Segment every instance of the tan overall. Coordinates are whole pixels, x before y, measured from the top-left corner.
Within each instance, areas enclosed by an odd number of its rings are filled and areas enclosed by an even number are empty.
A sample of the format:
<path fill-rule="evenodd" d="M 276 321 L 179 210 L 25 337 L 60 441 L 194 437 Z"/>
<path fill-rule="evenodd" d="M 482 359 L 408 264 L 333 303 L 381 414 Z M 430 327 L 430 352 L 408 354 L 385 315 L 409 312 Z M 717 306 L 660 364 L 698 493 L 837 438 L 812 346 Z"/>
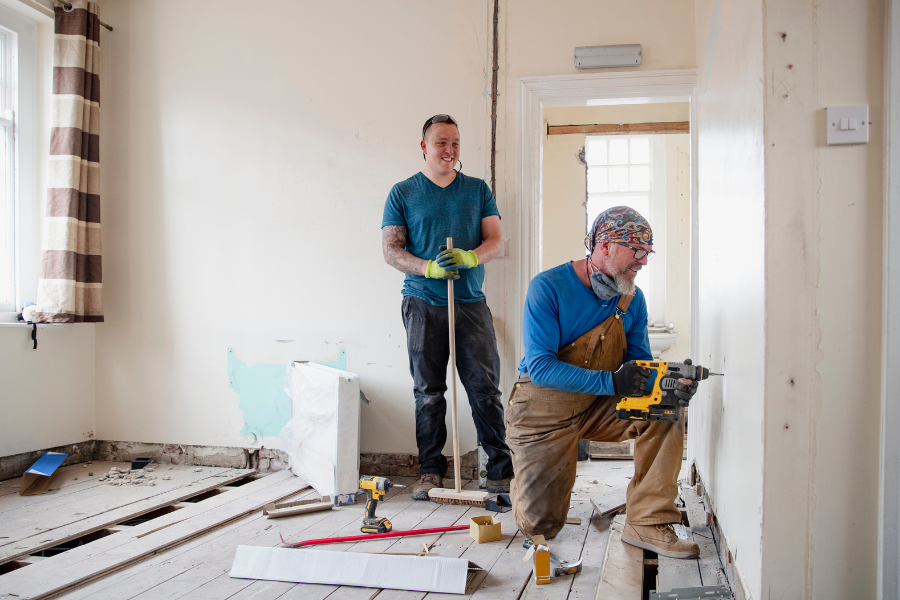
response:
<path fill-rule="evenodd" d="M 526 535 L 555 536 L 565 524 L 576 474 L 577 444 L 580 439 L 608 442 L 618 442 L 636 438 L 634 453 L 635 474 L 627 489 L 627 522 L 637 526 L 679 522 L 681 516 L 674 503 L 677 496 L 677 477 L 681 467 L 683 450 L 683 418 L 674 423 L 654 421 L 626 421 L 615 418 L 615 406 L 621 397 L 559 391 L 533 384 L 526 373 L 514 386 L 506 412 L 507 440 L 511 453 L 515 477 L 510 484 L 515 522 Z M 558 352 L 558 359 L 569 364 L 594 370 L 616 371 L 624 361 L 627 345 L 622 318 L 634 296 L 621 296 L 615 314 Z"/>

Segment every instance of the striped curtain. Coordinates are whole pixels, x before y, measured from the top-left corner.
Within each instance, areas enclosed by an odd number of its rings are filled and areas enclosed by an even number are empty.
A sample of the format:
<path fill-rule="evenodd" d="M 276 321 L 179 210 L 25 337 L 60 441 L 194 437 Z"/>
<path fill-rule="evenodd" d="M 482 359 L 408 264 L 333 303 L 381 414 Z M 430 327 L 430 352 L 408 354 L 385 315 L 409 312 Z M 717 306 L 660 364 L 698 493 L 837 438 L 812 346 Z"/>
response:
<path fill-rule="evenodd" d="M 103 322 L 100 229 L 99 108 L 99 17 L 97 4 L 83 0 L 70 0 L 74 8 L 67 13 L 62 7 L 55 8 L 55 30 L 49 183 L 42 260 L 37 303 L 40 322 Z"/>

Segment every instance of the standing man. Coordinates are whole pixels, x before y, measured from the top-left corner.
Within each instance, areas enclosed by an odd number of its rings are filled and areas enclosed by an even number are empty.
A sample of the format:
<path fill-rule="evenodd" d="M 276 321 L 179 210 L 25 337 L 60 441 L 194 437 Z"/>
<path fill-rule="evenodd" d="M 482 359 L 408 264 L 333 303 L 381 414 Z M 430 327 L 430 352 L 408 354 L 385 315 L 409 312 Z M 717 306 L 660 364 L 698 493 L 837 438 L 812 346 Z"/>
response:
<path fill-rule="evenodd" d="M 467 176 L 454 169 L 460 155 L 460 138 L 457 122 L 448 115 L 439 114 L 425 121 L 421 146 L 426 165 L 422 171 L 392 187 L 385 206 L 382 228 L 384 258 L 388 264 L 406 274 L 403 288 L 402 316 L 407 335 L 410 369 L 414 382 L 417 445 L 419 451 L 420 477 L 411 492 L 416 500 L 428 500 L 428 490 L 441 486 L 449 464 L 442 452 L 447 437 L 445 392 L 449 349 L 447 278 L 455 279 L 457 370 L 467 393 L 479 440 L 487 455 L 487 488 L 490 493 L 508 492 L 513 470 L 505 437 L 502 402 L 499 388 L 500 364 L 491 314 L 482 291 L 484 264 L 498 256 L 502 248 L 500 217 L 492 192 L 483 180 Z M 447 237 L 453 237 L 453 249 L 441 251 Z"/>
<path fill-rule="evenodd" d="M 520 377 L 510 397 L 506 418 L 509 444 L 516 476 L 511 485 L 516 524 L 529 537 L 539 534 L 552 538 L 564 527 L 576 473 L 577 444 L 580 439 L 615 442 L 636 438 L 634 453 L 635 473 L 627 489 L 626 521 L 622 541 L 673 558 L 699 557 L 699 545 L 678 538 L 671 525 L 682 520 L 676 505 L 677 479 L 682 460 L 684 429 L 681 417 L 677 422 L 618 420 L 614 409 L 623 396 L 641 396 L 651 374 L 649 369 L 633 365 L 632 360 L 651 360 L 644 295 L 634 282 L 636 275 L 652 256 L 652 232 L 646 220 L 631 208 L 620 206 L 603 211 L 596 219 L 584 243 L 590 253 L 585 259 L 561 265 L 537 275 L 529 286 L 523 320 L 525 355 L 519 367 Z M 697 383 L 681 378 L 673 392 L 684 407 L 696 391 Z"/>

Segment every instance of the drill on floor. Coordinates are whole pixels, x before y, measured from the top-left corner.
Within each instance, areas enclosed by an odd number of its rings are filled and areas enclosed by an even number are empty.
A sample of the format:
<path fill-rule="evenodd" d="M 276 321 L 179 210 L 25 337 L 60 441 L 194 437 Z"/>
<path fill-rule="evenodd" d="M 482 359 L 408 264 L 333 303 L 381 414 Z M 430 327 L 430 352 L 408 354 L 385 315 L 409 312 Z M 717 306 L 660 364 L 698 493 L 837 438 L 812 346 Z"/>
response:
<path fill-rule="evenodd" d="M 695 381 L 707 380 L 711 375 L 724 376 L 718 373 L 711 373 L 707 368 L 689 363 L 650 361 L 633 361 L 636 365 L 651 369 L 651 377 L 647 385 L 647 395 L 635 397 L 625 397 L 616 405 L 616 417 L 625 420 L 651 420 L 673 422 L 678 420 L 679 406 L 673 391 L 679 379 L 683 378 Z M 669 392 L 663 397 L 663 390 Z"/>
<path fill-rule="evenodd" d="M 376 517 L 375 513 L 378 503 L 392 487 L 405 487 L 405 486 L 394 484 L 387 478 L 376 476 L 363 476 L 360 480 L 359 485 L 360 489 L 365 490 L 367 495 L 366 510 L 366 514 L 363 520 L 361 531 L 368 534 L 387 533 L 392 530 L 392 525 L 388 519 L 384 517 Z"/>

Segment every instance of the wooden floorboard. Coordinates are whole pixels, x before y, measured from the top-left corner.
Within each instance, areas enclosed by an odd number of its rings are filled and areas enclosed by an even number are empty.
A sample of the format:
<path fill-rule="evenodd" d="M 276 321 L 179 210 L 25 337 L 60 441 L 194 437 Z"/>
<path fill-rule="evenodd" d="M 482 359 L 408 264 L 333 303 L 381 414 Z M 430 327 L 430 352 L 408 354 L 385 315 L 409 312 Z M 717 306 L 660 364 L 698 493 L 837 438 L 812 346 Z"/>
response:
<path fill-rule="evenodd" d="M 692 487 L 685 484 L 681 486 L 681 495 L 685 503 L 685 508 L 687 512 L 693 539 L 700 547 L 700 557 L 697 561 L 701 584 L 705 586 L 725 585 L 727 582 L 711 530 L 706 525 L 706 513 L 701 501 Z"/>
<path fill-rule="evenodd" d="M 150 487 L 144 486 L 115 487 L 104 484 L 97 485 L 113 488 L 109 490 L 99 489 L 98 494 L 106 492 L 104 500 L 100 501 L 96 498 L 82 498 L 63 507 L 51 507 L 13 521 L 19 528 L 12 528 L 11 539 L 0 545 L 0 564 L 65 542 L 182 501 L 253 474 L 253 470 L 238 469 L 204 468 L 203 472 L 195 472 L 193 468 L 181 467 L 176 470 L 163 472 L 173 479 L 166 481 L 160 479 L 158 485 Z M 58 499 L 75 498 L 80 494 L 72 494 Z M 41 529 L 36 534 L 31 529 Z"/>
<path fill-rule="evenodd" d="M 564 561 L 576 561 L 581 554 L 588 533 L 588 529 L 592 524 L 590 520 L 593 512 L 593 508 L 590 502 L 580 501 L 574 501 L 568 515 L 581 519 L 581 525 L 566 524 L 555 538 L 548 541 L 550 550 Z M 568 596 L 574 576 L 562 576 L 552 577 L 549 584 L 536 585 L 532 576 L 522 597 L 525 600 L 565 600 Z"/>
<path fill-rule="evenodd" d="M 238 519 L 257 510 L 267 503 L 295 494 L 307 485 L 287 472 L 282 472 L 261 479 L 143 524 L 47 559 L 31 566 L 0 576 L 0 593 L 15 593 L 21 598 L 44 598 L 101 576 L 106 573 L 133 563 L 153 554 L 183 542 L 234 519 Z"/>
<path fill-rule="evenodd" d="M 266 520 L 259 511 L 239 515 L 227 523 L 216 525 L 216 515 L 227 503 L 221 499 L 232 494 L 246 494 L 244 485 L 212 498 L 36 564 L 0 577 L 0 592 L 17 590 L 6 586 L 11 581 L 32 585 L 19 597 L 39 597 L 48 589 L 65 600 L 172 600 L 180 598 L 279 600 L 368 600 L 377 589 L 232 579 L 228 575 L 238 545 L 277 546 L 280 532 L 287 541 L 358 534 L 365 503 L 334 508 L 330 511 Z M 594 600 L 611 531 L 611 519 L 596 514 L 589 500 L 602 488 L 625 485 L 633 472 L 632 463 L 592 461 L 579 463 L 579 471 L 572 497 L 570 516 L 581 518 L 581 524 L 567 524 L 551 545 L 551 550 L 569 560 L 583 559 L 583 570 L 577 575 L 554 578 L 550 585 L 532 585 L 531 562 L 521 562 L 526 552 L 511 512 L 498 515 L 504 536 L 500 542 L 478 544 L 465 532 L 319 546 L 321 550 L 337 552 L 420 552 L 425 543 L 440 557 L 468 559 L 484 569 L 473 576 L 462 600 L 565 600 Z M 380 503 L 376 514 L 390 518 L 395 530 L 465 524 L 471 516 L 489 514 L 482 508 L 412 501 L 409 489 L 394 488 L 386 501 Z M 451 600 L 459 596 L 382 589 L 376 600 L 429 600 Z M 311 489 L 292 499 L 317 497 Z M 130 539 L 124 543 L 110 541 L 119 535 Z M 56 567 L 45 566 L 43 571 L 33 570 L 53 560 Z M 413 483 L 412 479 L 394 478 L 397 483 Z M 73 581 L 82 579 L 80 586 L 68 587 Z M 466 482 L 469 489 L 478 488 L 474 482 Z M 174 517 L 187 510 L 186 519 Z M 83 482 L 69 482 L 67 488 Z M 18 579 L 6 579 L 19 572 Z"/>
<path fill-rule="evenodd" d="M 621 538 L 625 520 L 624 515 L 618 515 L 612 522 L 601 578 L 597 591 L 597 598 L 604 600 L 639 600 L 642 596 L 643 556 L 643 550 L 624 543 Z"/>
<path fill-rule="evenodd" d="M 600 581 L 612 520 L 609 516 L 604 517 L 594 512 L 591 518 L 581 556 L 582 562 L 582 571 L 574 576 L 569 595 L 569 600 L 594 600 L 595 595 Z"/>

